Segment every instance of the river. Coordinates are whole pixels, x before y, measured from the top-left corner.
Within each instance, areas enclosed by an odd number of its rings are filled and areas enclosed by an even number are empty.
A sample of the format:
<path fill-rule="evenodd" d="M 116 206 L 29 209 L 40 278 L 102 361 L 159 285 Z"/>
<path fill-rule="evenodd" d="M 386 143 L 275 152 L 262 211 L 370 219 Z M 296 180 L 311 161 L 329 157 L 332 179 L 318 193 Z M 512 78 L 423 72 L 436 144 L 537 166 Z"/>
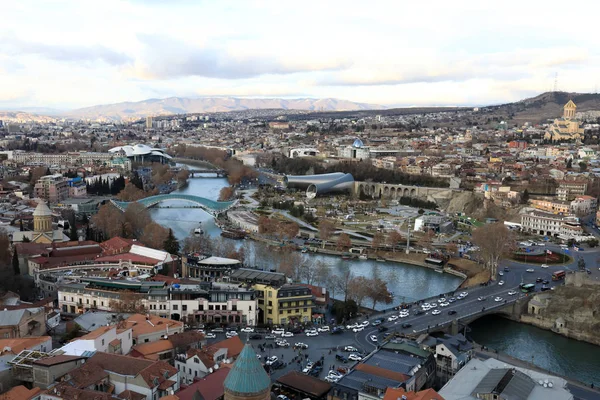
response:
<path fill-rule="evenodd" d="M 478 343 L 527 361 L 531 361 L 543 368 L 588 383 L 595 381 L 600 384 L 600 347 L 565 338 L 548 331 L 506 320 L 498 317 L 489 316 L 480 319 L 471 325 L 471 336 Z M 343 261 L 339 257 L 304 254 L 313 261 L 322 260 L 335 271 L 341 262 L 347 262 L 355 275 L 373 276 L 374 272 L 388 281 L 388 287 L 394 294 L 394 306 L 405 299 L 409 301 L 428 297 L 456 289 L 461 280 L 453 276 L 437 273 L 430 269 L 397 263 L 381 263 L 369 260 Z M 189 235 L 193 230 L 201 225 L 206 234 L 217 236 L 220 231 L 215 225 L 211 216 L 200 209 L 161 208 L 150 210 L 151 214 L 155 221 L 173 229 L 175 235 L 181 240 Z M 190 179 L 188 185 L 175 193 L 196 195 L 216 200 L 222 187 L 227 185 L 226 179 L 216 178 Z M 190 203 L 173 201 L 167 204 L 174 206 L 180 205 L 185 206 Z"/>
<path fill-rule="evenodd" d="M 498 316 L 489 315 L 479 319 L 470 325 L 471 330 L 468 335 L 477 343 L 519 359 L 530 362 L 544 369 L 582 382 L 589 385 L 593 381 L 595 385 L 600 384 L 600 346 L 578 341 L 532 326 L 508 320 Z"/>

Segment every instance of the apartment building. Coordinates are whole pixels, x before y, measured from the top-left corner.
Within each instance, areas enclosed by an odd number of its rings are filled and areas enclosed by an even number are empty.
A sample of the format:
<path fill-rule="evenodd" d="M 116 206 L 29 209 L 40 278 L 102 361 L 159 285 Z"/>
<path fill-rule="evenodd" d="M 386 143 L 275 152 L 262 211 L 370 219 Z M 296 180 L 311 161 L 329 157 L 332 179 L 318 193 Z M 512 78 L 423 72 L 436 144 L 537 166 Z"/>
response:
<path fill-rule="evenodd" d="M 585 216 L 589 215 L 593 213 L 597 210 L 598 206 L 597 199 L 591 196 L 585 195 L 576 196 L 574 200 L 570 203 L 570 211 L 574 214 L 580 216 Z"/>
<path fill-rule="evenodd" d="M 45 175 L 39 179 L 34 186 L 35 196 L 44 200 L 52 204 L 57 204 L 69 197 L 69 186 L 67 181 L 61 174 Z"/>
<path fill-rule="evenodd" d="M 555 200 L 539 199 L 531 199 L 529 202 L 532 206 L 539 210 L 551 212 L 556 213 L 561 213 L 565 214 L 570 212 L 570 203 L 566 201 Z"/>
<path fill-rule="evenodd" d="M 292 323 L 302 323 L 312 321 L 313 309 L 315 305 L 314 300 L 314 296 L 309 288 L 297 285 L 272 286 L 263 284 L 256 284 L 252 287 L 256 292 L 256 296 L 258 300 L 259 314 L 259 322 L 274 325 L 284 325 Z"/>
<path fill-rule="evenodd" d="M 563 235 L 566 236 L 575 236 L 580 235 L 583 231 L 578 218 L 570 215 L 559 215 L 538 211 L 531 211 L 527 213 L 521 214 L 521 223 L 524 231 L 542 235 L 553 236 Z"/>
<path fill-rule="evenodd" d="M 558 182 L 559 186 L 556 190 L 556 193 L 559 200 L 563 201 L 572 200 L 576 196 L 580 196 L 585 195 L 587 188 L 587 181 L 571 181 L 563 180 Z"/>

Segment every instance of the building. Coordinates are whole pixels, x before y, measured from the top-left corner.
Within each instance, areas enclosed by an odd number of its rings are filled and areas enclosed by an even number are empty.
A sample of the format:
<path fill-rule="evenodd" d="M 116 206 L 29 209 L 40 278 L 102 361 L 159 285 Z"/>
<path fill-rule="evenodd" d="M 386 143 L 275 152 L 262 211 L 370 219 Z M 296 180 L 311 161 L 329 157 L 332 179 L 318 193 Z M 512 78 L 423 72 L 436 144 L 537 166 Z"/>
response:
<path fill-rule="evenodd" d="M 252 286 L 256 292 L 256 296 L 258 300 L 259 313 L 258 322 L 273 325 L 284 325 L 288 324 L 310 322 L 312 319 L 314 304 L 314 296 L 309 288 L 297 285 L 272 286 L 263 284 L 256 284 Z"/>
<path fill-rule="evenodd" d="M 163 360 L 169 362 L 173 361 L 177 352 L 181 352 L 190 349 L 199 349 L 206 345 L 206 340 L 204 334 L 191 330 L 184 332 L 170 335 L 167 339 L 138 344 L 132 348 L 130 355 L 134 357 L 142 357 L 151 360 Z"/>
<path fill-rule="evenodd" d="M 241 268 L 232 272 L 227 278 L 232 282 L 251 284 L 260 284 L 274 286 L 283 286 L 287 281 L 285 274 L 277 272 L 264 271 L 253 269 Z"/>
<path fill-rule="evenodd" d="M 224 382 L 224 400 L 267 400 L 271 398 L 271 380 L 257 357 L 255 352 L 250 344 L 246 344 L 233 365 Z"/>
<path fill-rule="evenodd" d="M 396 400 L 400 399 L 403 400 L 446 400 L 433 389 L 427 389 L 417 392 L 411 391 L 407 392 L 404 388 L 388 388 L 385 393 L 383 400 Z"/>
<path fill-rule="evenodd" d="M 47 175 L 40 178 L 36 183 L 34 188 L 35 196 L 52 204 L 56 204 L 69 197 L 69 185 L 67 180 L 60 174 L 55 174 L 51 175 Z"/>
<path fill-rule="evenodd" d="M 146 119 L 146 129 L 152 129 L 153 127 L 153 117 L 151 116 L 147 116 Z"/>
<path fill-rule="evenodd" d="M 47 244 L 61 242 L 67 242 L 71 239 L 64 233 L 62 229 L 53 229 L 52 218 L 52 212 L 42 200 L 37 206 L 33 213 L 34 231 L 13 231 L 11 240 L 13 244 L 21 243 L 24 241 L 34 243 L 45 243 Z"/>
<path fill-rule="evenodd" d="M 74 177 L 76 178 L 71 178 L 67 180 L 68 188 L 68 197 L 73 198 L 78 198 L 87 196 L 87 191 L 86 182 L 80 177 Z"/>
<path fill-rule="evenodd" d="M 0 339 L 0 355 L 14 354 L 15 355 L 24 350 L 27 350 L 43 352 L 50 352 L 52 349 L 52 338 L 49 336 L 41 336 L 37 337 L 28 337 L 4 339 Z"/>
<path fill-rule="evenodd" d="M 148 163 L 156 162 L 164 164 L 169 162 L 172 157 L 167 154 L 165 150 L 158 148 L 154 148 L 144 144 L 137 144 L 135 145 L 128 145 L 115 147 L 108 150 L 109 154 L 113 157 L 125 157 L 129 159 L 133 162 Z"/>
<path fill-rule="evenodd" d="M 544 135 L 544 140 L 555 142 L 568 141 L 581 141 L 584 134 L 584 130 L 580 123 L 574 120 L 576 112 L 576 104 L 571 100 L 563 107 L 563 117 L 554 120 L 554 121 L 547 129 Z"/>
<path fill-rule="evenodd" d="M 286 374 L 278 378 L 276 381 L 280 388 L 280 393 L 291 399 L 326 400 L 328 394 L 331 389 L 331 385 L 325 381 L 309 375 L 296 371 L 291 371 Z"/>
<path fill-rule="evenodd" d="M 580 224 L 579 218 L 569 215 L 560 215 L 538 211 L 530 211 L 525 213 L 521 214 L 521 223 L 523 231 L 548 236 L 563 236 L 568 237 L 579 236 L 584 232 Z"/>
<path fill-rule="evenodd" d="M 13 387 L 7 392 L 3 393 L 0 397 L 0 399 L 5 400 L 36 400 L 40 399 L 41 391 L 40 387 L 33 387 L 31 390 L 22 385 Z"/>
<path fill-rule="evenodd" d="M 27 308 L 12 310 L 3 309 L 0 313 L 0 338 L 4 339 L 8 339 L 28 337 L 42 336 L 46 334 L 46 319 L 44 307 L 35 307 L 33 308 Z"/>
<path fill-rule="evenodd" d="M 33 385 L 45 389 L 49 386 L 55 383 L 57 379 L 63 376 L 70 371 L 82 365 L 85 361 L 87 357 L 80 356 L 58 355 L 53 355 L 53 356 L 37 360 L 32 363 L 33 377 Z"/>
<path fill-rule="evenodd" d="M 454 231 L 454 226 L 447 216 L 443 215 L 435 214 L 426 214 L 415 218 L 414 231 L 425 231 L 432 230 L 438 233 L 446 233 Z"/>
<path fill-rule="evenodd" d="M 221 368 L 208 375 L 203 379 L 194 382 L 184 389 L 176 393 L 177 400 L 196 400 L 200 399 L 207 400 L 222 400 L 224 397 L 224 382 L 231 369 L 228 368 Z"/>
<path fill-rule="evenodd" d="M 531 199 L 529 201 L 530 205 L 540 210 L 555 213 L 559 213 L 566 214 L 570 212 L 571 207 L 569 202 L 565 201 L 544 199 Z"/>
<path fill-rule="evenodd" d="M 158 399 L 163 396 L 174 394 L 179 388 L 179 372 L 173 367 L 164 361 L 153 361 L 120 355 L 97 352 L 92 356 L 81 366 L 68 372 L 59 384 L 50 389 L 50 393 L 59 396 L 63 395 L 66 388 L 99 392 L 98 396 L 104 393 L 110 393 L 125 399 Z M 74 395 L 65 398 L 74 399 L 83 397 Z"/>
<path fill-rule="evenodd" d="M 171 286 L 169 293 L 169 308 L 171 312 L 171 318 L 178 320 L 188 320 L 192 317 L 196 322 L 209 323 L 231 323 L 255 326 L 258 320 L 258 309 L 254 289 L 234 284 L 210 282 L 206 284 L 175 284 Z"/>
<path fill-rule="evenodd" d="M 356 138 L 351 146 L 346 146 L 338 148 L 338 155 L 340 158 L 359 159 L 367 159 L 371 157 L 370 148 L 364 145 L 362 141 L 358 138 Z"/>
<path fill-rule="evenodd" d="M 473 350 L 473 345 L 461 334 L 453 336 L 447 334 L 440 338 L 436 338 L 436 342 L 434 351 L 434 355 L 436 363 L 436 373 L 439 386 L 443 385 L 451 379 L 472 358 Z"/>
<path fill-rule="evenodd" d="M 132 344 L 135 345 L 139 343 L 146 343 L 160 340 L 174 334 L 178 334 L 184 332 L 184 324 L 181 322 L 158 317 L 153 315 L 134 314 L 128 318 L 123 323 L 125 327 L 130 327 L 132 330 Z"/>
<path fill-rule="evenodd" d="M 219 368 L 220 363 L 221 363 L 227 359 L 227 348 L 218 348 L 211 346 L 212 347 L 201 349 L 190 349 L 185 353 L 176 355 L 175 366 L 180 372 L 181 384 L 188 385 L 199 379 L 203 378 Z"/>
<path fill-rule="evenodd" d="M 557 198 L 562 201 L 568 201 L 573 200 L 575 196 L 580 196 L 585 195 L 587 188 L 587 181 L 563 180 L 558 182 L 559 186 L 556 190 Z"/>
<path fill-rule="evenodd" d="M 97 352 L 103 352 L 113 354 L 128 354 L 133 346 L 132 328 L 122 325 L 102 326 L 83 336 L 76 338 L 59 349 L 54 353 L 75 356 L 80 356 Z"/>
<path fill-rule="evenodd" d="M 236 269 L 241 267 L 241 263 L 239 260 L 220 257 L 206 256 L 198 254 L 189 254 L 182 257 L 182 277 L 196 278 L 208 282 L 218 280 L 222 278 Z"/>
<path fill-rule="evenodd" d="M 587 216 L 591 214 L 596 212 L 598 205 L 597 199 L 591 196 L 585 195 L 576 196 L 570 204 L 570 211 L 574 214 L 578 216 Z"/>
<path fill-rule="evenodd" d="M 317 149 L 313 148 L 295 148 L 289 150 L 289 157 L 291 158 L 308 157 L 314 157 L 318 156 L 320 152 Z"/>
<path fill-rule="evenodd" d="M 574 396 L 570 393 L 565 379 L 545 374 L 534 370 L 517 367 L 510 365 L 505 362 L 490 358 L 485 361 L 473 357 L 438 393 L 446 400 L 508 399 L 531 400 L 573 400 Z"/>

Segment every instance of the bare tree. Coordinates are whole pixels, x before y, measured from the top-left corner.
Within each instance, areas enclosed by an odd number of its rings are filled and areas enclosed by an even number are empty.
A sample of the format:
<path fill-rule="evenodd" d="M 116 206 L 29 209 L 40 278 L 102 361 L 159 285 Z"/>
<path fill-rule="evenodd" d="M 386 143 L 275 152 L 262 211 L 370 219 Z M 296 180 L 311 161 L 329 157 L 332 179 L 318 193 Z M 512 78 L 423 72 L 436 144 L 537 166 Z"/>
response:
<path fill-rule="evenodd" d="M 384 280 L 377 278 L 369 280 L 367 287 L 367 295 L 372 301 L 372 308 L 375 309 L 377 303 L 381 303 L 390 304 L 392 301 L 392 295 L 388 290 L 386 282 Z"/>
<path fill-rule="evenodd" d="M 338 266 L 339 276 L 338 274 L 334 280 L 333 278 L 333 286 L 341 292 L 344 293 L 344 301 L 348 300 L 350 282 L 351 282 L 354 275 L 350 269 L 349 264 L 342 262 Z"/>
<path fill-rule="evenodd" d="M 515 241 L 513 233 L 501 222 L 491 224 L 487 224 L 474 230 L 472 234 L 473 241 L 479 248 L 479 254 L 486 267 L 490 272 L 493 280 L 496 278 L 498 263 L 501 257 L 509 255 L 515 248 Z"/>
<path fill-rule="evenodd" d="M 348 290 L 348 294 L 347 298 L 354 300 L 360 308 L 365 298 L 369 297 L 369 290 L 370 280 L 362 276 L 358 276 L 354 277 L 349 281 L 347 289 Z"/>
<path fill-rule="evenodd" d="M 376 232 L 373 237 L 371 243 L 372 249 L 376 252 L 378 251 L 379 247 L 381 247 L 385 240 L 384 234 L 380 232 Z"/>
<path fill-rule="evenodd" d="M 393 252 L 395 252 L 395 250 L 398 245 L 403 239 L 402 235 L 397 231 L 396 230 L 392 230 L 389 234 L 387 238 L 387 242 L 391 247 Z"/>
<path fill-rule="evenodd" d="M 327 220 L 323 220 L 321 221 L 320 221 L 318 226 L 319 232 L 319 236 L 322 241 L 322 247 L 325 248 L 325 244 L 327 240 L 329 240 L 335 229 L 335 225 L 331 222 Z"/>
<path fill-rule="evenodd" d="M 352 245 L 349 235 L 343 232 L 339 235 L 336 248 L 338 249 L 336 250 L 344 250 L 350 248 Z"/>
<path fill-rule="evenodd" d="M 143 313 L 146 311 L 145 307 L 143 303 L 143 296 L 139 293 L 134 292 L 130 291 L 124 291 L 119 294 L 119 299 L 114 299 L 109 302 L 109 306 L 112 311 L 122 313 Z"/>

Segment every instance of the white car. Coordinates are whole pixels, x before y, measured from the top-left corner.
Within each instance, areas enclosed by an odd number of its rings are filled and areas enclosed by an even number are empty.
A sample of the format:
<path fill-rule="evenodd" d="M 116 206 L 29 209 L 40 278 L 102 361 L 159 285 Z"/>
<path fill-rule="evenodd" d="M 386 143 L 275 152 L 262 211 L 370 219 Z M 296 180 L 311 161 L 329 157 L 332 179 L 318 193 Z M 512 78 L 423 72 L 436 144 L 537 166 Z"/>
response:
<path fill-rule="evenodd" d="M 362 326 L 360 326 L 355 328 L 354 327 L 353 332 L 359 332 L 364 330 L 364 327 Z"/>
<path fill-rule="evenodd" d="M 272 357 L 268 357 L 265 362 L 266 365 L 271 365 L 277 361 L 279 359 L 275 356 L 270 356 Z"/>
<path fill-rule="evenodd" d="M 334 370 L 330 370 L 327 375 L 328 377 L 332 377 L 339 378 L 337 379 L 344 377 L 342 376 L 344 375 L 339 372 Z"/>
<path fill-rule="evenodd" d="M 354 353 L 358 352 L 357 348 L 356 348 L 353 346 L 352 346 L 349 345 L 344 347 L 344 351 L 352 352 Z"/>
<path fill-rule="evenodd" d="M 369 321 L 363 321 L 360 325 L 363 327 L 365 327 L 369 326 Z"/>
<path fill-rule="evenodd" d="M 356 354 L 353 353 L 348 356 L 348 359 L 354 361 L 361 361 L 362 359 L 362 357 L 360 355 Z"/>
<path fill-rule="evenodd" d="M 422 308 L 429 307 L 431 307 L 430 303 L 424 303 L 423 305 L 422 303 Z"/>
<path fill-rule="evenodd" d="M 494 301 L 499 302 L 503 301 L 503 298 L 499 297 L 495 297 L 494 300 Z"/>
<path fill-rule="evenodd" d="M 350 325 L 346 325 L 346 329 L 349 330 L 356 328 L 359 325 L 357 324 L 352 324 Z"/>
<path fill-rule="evenodd" d="M 378 339 L 376 335 L 370 335 L 369 338 L 371 341 L 376 342 L 378 341 Z"/>
<path fill-rule="evenodd" d="M 302 342 L 299 342 L 294 344 L 294 347 L 302 349 L 308 349 L 309 346 L 306 344 Z"/>
<path fill-rule="evenodd" d="M 439 300 L 438 298 L 438 303 L 442 303 L 446 302 L 446 299 L 444 298 L 440 298 Z"/>
<path fill-rule="evenodd" d="M 403 312 L 399 314 L 400 319 L 401 318 L 405 318 L 409 316 L 409 313 L 407 312 Z"/>
<path fill-rule="evenodd" d="M 216 334 L 212 333 L 206 333 L 205 336 L 206 339 L 214 339 L 216 338 Z"/>
<path fill-rule="evenodd" d="M 480 301 L 484 301 L 487 299 L 485 297 L 481 296 L 476 300 Z"/>
<path fill-rule="evenodd" d="M 388 317 L 388 319 L 387 319 L 389 322 L 396 321 L 399 317 L 395 315 L 391 315 L 393 316 Z"/>
<path fill-rule="evenodd" d="M 318 336 L 318 332 L 314 330 L 308 330 L 310 331 L 306 331 L 305 334 L 308 337 Z"/>
<path fill-rule="evenodd" d="M 226 333 L 226 337 L 229 338 L 231 338 L 239 335 L 238 334 L 238 333 L 234 331 L 229 331 Z"/>
<path fill-rule="evenodd" d="M 257 359 L 261 359 L 263 357 L 259 354 L 256 354 L 257 358 Z"/>
<path fill-rule="evenodd" d="M 334 375 L 329 375 L 324 378 L 324 379 L 326 382 L 333 383 L 337 383 L 341 378 L 338 377 Z"/>
<path fill-rule="evenodd" d="M 284 329 L 278 328 L 279 329 L 275 329 L 270 333 L 277 335 L 282 335 L 285 331 Z"/>
<path fill-rule="evenodd" d="M 250 327 L 245 327 L 247 328 L 242 328 L 240 331 L 244 333 L 253 333 L 254 331 L 254 329 Z"/>
<path fill-rule="evenodd" d="M 450 303 L 446 302 L 442 302 L 444 303 L 440 303 L 441 308 L 442 307 L 446 307 L 450 305 Z"/>
<path fill-rule="evenodd" d="M 468 292 L 461 292 L 459 295 L 464 298 L 465 297 L 469 296 L 468 295 Z"/>
<path fill-rule="evenodd" d="M 508 292 L 508 295 L 513 296 L 517 294 L 517 292 L 513 290 L 512 290 Z"/>
<path fill-rule="evenodd" d="M 317 329 L 318 332 L 329 332 L 330 330 L 329 326 L 322 326 Z"/>
<path fill-rule="evenodd" d="M 280 336 L 285 337 L 292 337 L 295 335 L 291 332 L 285 332 Z"/>
<path fill-rule="evenodd" d="M 432 315 L 437 315 L 441 313 L 441 311 L 436 309 L 437 310 L 432 311 Z"/>
<path fill-rule="evenodd" d="M 427 311 L 431 309 L 431 307 L 428 303 L 427 305 L 423 305 L 422 308 L 422 310 Z"/>
<path fill-rule="evenodd" d="M 499 287 L 500 286 L 504 285 L 504 281 L 502 280 L 501 279 L 498 283 Z"/>
<path fill-rule="evenodd" d="M 433 303 L 429 306 L 432 308 L 436 308 L 438 305 L 435 303 Z"/>
<path fill-rule="evenodd" d="M 541 268 L 549 268 L 549 265 L 545 264 L 543 264 L 542 263 Z"/>

